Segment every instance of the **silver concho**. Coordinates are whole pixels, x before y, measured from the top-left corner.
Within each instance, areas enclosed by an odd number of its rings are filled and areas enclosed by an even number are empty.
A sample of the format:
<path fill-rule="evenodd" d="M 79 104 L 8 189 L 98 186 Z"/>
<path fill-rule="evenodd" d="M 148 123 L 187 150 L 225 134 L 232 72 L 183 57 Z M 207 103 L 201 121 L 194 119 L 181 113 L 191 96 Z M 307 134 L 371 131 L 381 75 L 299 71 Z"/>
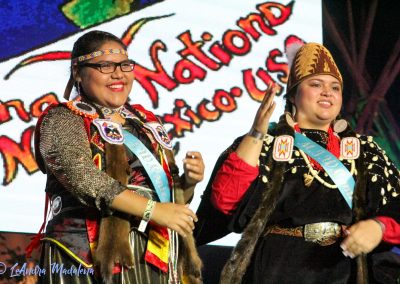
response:
<path fill-rule="evenodd" d="M 62 208 L 62 200 L 61 196 L 57 196 L 52 200 L 51 205 L 51 211 L 53 216 L 55 216 L 59 214 Z"/>

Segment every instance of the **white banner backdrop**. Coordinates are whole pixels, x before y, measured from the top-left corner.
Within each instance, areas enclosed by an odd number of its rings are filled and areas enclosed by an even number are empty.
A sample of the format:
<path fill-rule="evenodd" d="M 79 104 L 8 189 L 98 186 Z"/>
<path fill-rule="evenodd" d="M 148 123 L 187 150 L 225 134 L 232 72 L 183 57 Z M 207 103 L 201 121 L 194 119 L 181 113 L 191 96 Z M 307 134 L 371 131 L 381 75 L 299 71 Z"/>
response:
<path fill-rule="evenodd" d="M 0 190 L 0 231 L 37 232 L 43 220 L 46 177 L 38 170 L 33 158 L 33 130 L 39 114 L 51 101 L 64 101 L 62 97 L 69 75 L 69 60 L 42 61 L 19 68 L 7 80 L 2 79 L 19 63 L 30 57 L 57 51 L 71 51 L 74 41 L 84 33 L 93 29 L 107 31 L 124 38 L 129 44 L 129 57 L 137 62 L 137 77 L 130 95 L 131 102 L 141 104 L 161 117 L 179 149 L 177 159 L 179 165 L 187 150 L 196 150 L 202 153 L 206 167 L 205 179 L 197 187 L 191 208 L 196 211 L 202 194 L 219 154 L 230 145 L 234 138 L 247 132 L 251 125 L 260 100 L 268 82 L 275 82 L 283 87 L 276 100 L 278 104 L 271 121 L 276 121 L 283 110 L 283 94 L 288 72 L 284 53 L 285 42 L 298 38 L 304 41 L 322 42 L 321 0 L 289 1 L 189 0 L 167 0 L 129 14 L 4 62 L 0 63 L 0 88 L 1 92 L 0 109 L 0 178 L 2 182 Z M 235 245 L 238 235 L 230 235 L 215 244 Z M 129 42 L 129 27 L 138 28 Z"/>

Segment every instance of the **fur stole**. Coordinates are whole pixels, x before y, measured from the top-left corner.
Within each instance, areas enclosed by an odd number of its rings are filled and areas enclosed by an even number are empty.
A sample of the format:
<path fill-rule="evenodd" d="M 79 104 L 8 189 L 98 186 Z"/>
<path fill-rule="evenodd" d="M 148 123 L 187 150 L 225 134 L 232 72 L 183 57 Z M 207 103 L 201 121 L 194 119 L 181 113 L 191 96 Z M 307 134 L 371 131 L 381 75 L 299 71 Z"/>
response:
<path fill-rule="evenodd" d="M 130 224 L 128 215 L 120 212 L 116 212 L 112 215 L 108 216 L 102 216 L 99 231 L 98 245 L 94 255 L 94 262 L 96 266 L 100 268 L 101 276 L 105 284 L 112 283 L 113 270 L 115 263 L 119 263 L 121 266 L 125 266 L 129 268 L 133 267 L 134 263 L 134 259 L 129 240 Z M 128 183 L 128 179 L 130 172 L 130 168 L 128 164 L 125 149 L 123 145 L 112 144 L 105 142 L 105 151 L 106 173 L 113 178 L 117 180 L 122 184 L 126 185 Z"/>
<path fill-rule="evenodd" d="M 179 237 L 179 251 L 178 266 L 180 277 L 181 279 L 185 279 L 184 283 L 193 284 L 197 284 L 202 283 L 201 268 L 202 270 L 202 262 L 198 254 L 193 234 L 189 234 L 186 238 Z M 175 160 L 172 151 L 167 150 L 165 151 L 174 185 L 174 192 L 175 202 L 179 204 L 185 204 L 184 194 L 184 190 L 181 183 L 181 179 L 179 175 L 179 170 L 175 163 Z"/>
<path fill-rule="evenodd" d="M 260 205 L 244 231 L 241 238 L 232 253 L 221 274 L 220 283 L 226 284 L 235 283 L 241 283 L 243 275 L 245 274 L 256 245 L 271 215 L 274 210 L 279 196 L 285 170 L 286 166 L 286 162 L 274 162 L 271 155 L 268 159 L 268 164 L 272 164 L 273 168 L 271 170 L 272 175 L 269 183 L 263 184 L 263 188 L 258 190 L 263 190 Z M 294 132 L 292 128 L 285 123 L 279 123 L 276 130 L 276 135 L 289 134 L 293 136 Z M 279 120 L 286 119 L 283 115 Z M 255 185 L 259 186 L 260 184 Z"/>
<path fill-rule="evenodd" d="M 353 196 L 353 210 L 354 222 L 358 222 L 366 218 L 366 207 L 367 203 L 366 188 L 366 184 L 367 176 L 366 178 L 367 169 L 365 163 L 364 156 L 364 152 L 361 146 L 361 152 L 359 157 L 356 161 L 357 174 L 357 180 L 354 191 Z M 356 261 L 357 265 L 357 284 L 367 284 L 369 281 L 367 259 L 367 254 L 362 254 L 357 257 Z M 356 133 L 351 133 L 353 137 Z"/>

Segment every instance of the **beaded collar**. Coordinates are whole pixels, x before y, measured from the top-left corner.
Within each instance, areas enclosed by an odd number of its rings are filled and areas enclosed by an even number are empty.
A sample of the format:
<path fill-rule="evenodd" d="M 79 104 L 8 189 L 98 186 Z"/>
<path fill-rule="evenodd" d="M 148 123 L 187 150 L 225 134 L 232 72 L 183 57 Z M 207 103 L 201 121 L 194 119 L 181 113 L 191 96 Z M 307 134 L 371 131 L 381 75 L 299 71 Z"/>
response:
<path fill-rule="evenodd" d="M 97 108 L 101 110 L 102 114 L 105 116 L 112 116 L 114 114 L 119 113 L 119 115 L 124 107 L 123 105 L 117 108 L 110 108 L 94 103 Z"/>
<path fill-rule="evenodd" d="M 105 117 L 109 117 L 117 113 L 122 117 L 125 119 L 129 118 L 132 119 L 136 119 L 140 121 L 141 121 L 140 116 L 134 112 L 133 112 L 128 109 L 123 105 L 117 108 L 108 108 L 104 106 L 97 104 L 94 103 L 97 108 L 100 109 L 100 110 Z"/>
<path fill-rule="evenodd" d="M 315 142 L 324 146 L 325 147 L 328 142 L 328 133 L 322 130 L 306 129 L 301 129 L 301 133 L 302 133 L 309 138 Z"/>

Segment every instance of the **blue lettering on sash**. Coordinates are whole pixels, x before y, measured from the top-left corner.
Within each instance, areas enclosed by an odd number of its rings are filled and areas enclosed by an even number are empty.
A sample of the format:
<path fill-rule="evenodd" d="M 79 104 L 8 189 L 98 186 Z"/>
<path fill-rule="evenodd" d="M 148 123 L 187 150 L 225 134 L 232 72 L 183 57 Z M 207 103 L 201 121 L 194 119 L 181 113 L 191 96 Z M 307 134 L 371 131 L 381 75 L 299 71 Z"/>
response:
<path fill-rule="evenodd" d="M 318 162 L 324 169 L 331 178 L 332 180 L 337 186 L 349 207 L 352 208 L 352 199 L 355 183 L 354 178 L 345 166 L 331 153 L 322 147 L 305 136 L 301 134 L 296 132 L 294 145 L 305 152 L 308 155 Z"/>

